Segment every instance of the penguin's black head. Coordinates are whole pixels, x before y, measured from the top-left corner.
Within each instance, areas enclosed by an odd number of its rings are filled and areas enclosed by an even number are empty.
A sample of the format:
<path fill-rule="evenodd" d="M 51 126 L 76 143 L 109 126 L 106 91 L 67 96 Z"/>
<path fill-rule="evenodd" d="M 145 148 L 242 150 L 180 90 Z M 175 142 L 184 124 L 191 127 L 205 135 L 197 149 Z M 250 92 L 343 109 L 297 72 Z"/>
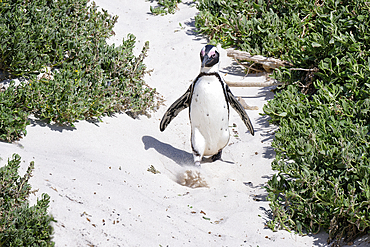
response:
<path fill-rule="evenodd" d="M 219 62 L 219 52 L 218 52 L 216 47 L 212 45 L 205 45 L 207 46 L 203 47 L 200 53 L 200 58 L 202 63 L 201 68 L 207 67 L 210 68 L 212 67 Z"/>

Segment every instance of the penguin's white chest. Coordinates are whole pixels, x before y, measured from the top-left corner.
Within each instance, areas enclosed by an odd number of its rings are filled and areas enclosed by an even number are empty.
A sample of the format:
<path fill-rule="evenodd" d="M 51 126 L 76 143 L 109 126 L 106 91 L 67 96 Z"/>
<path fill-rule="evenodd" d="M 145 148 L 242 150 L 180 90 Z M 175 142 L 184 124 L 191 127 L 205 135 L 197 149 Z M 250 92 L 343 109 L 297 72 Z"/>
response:
<path fill-rule="evenodd" d="M 216 76 L 202 76 L 194 87 L 190 109 L 190 116 L 192 132 L 192 137 L 191 139 L 193 148 L 207 156 L 213 155 L 226 146 L 229 140 L 229 127 L 228 129 L 229 115 L 228 104 L 225 99 L 223 88 L 220 82 Z"/>

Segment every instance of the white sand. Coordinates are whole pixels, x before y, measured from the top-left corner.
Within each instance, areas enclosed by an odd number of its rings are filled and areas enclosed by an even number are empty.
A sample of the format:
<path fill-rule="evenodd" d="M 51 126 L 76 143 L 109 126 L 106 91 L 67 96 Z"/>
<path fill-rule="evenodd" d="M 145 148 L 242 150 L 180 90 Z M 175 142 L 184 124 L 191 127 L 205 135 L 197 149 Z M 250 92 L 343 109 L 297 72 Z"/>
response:
<path fill-rule="evenodd" d="M 143 116 L 135 120 L 123 113 L 112 117 L 104 117 L 102 122 L 95 123 L 84 121 L 76 123 L 74 128 L 59 127 L 34 120 L 27 128 L 27 136 L 14 144 L 0 143 L 2 163 L 13 153 L 19 153 L 24 161 L 22 168 L 23 173 L 30 161 L 35 160 L 35 173 L 30 181 L 33 187 L 39 189 L 37 196 L 47 192 L 51 197 L 50 212 L 58 222 L 54 224 L 56 246 L 286 246 L 326 246 L 326 233 L 302 237 L 286 231 L 273 232 L 264 225 L 272 216 L 263 187 L 273 173 L 270 166 L 275 154 L 271 148 L 272 134 L 276 127 L 269 126 L 265 116 L 260 115 L 263 105 L 274 96 L 268 88 L 231 88 L 235 95 L 243 97 L 248 104 L 259 106 L 259 111 L 248 111 L 256 132 L 254 137 L 250 135 L 235 111 L 231 110 L 230 125 L 236 124 L 235 130 L 239 137 L 231 137 L 229 146 L 224 149 L 223 160 L 204 164 L 198 170 L 209 186 L 194 189 L 177 184 L 178 177 L 188 169 L 194 170 L 190 142 L 190 128 L 187 109 L 180 113 L 162 134 L 159 130 L 159 121 L 169 105 L 185 92 L 191 82 L 198 74 L 200 65 L 199 50 L 208 42 L 194 33 L 194 15 L 198 12 L 195 7 L 185 3 L 179 5 L 180 10 L 174 15 L 154 16 L 149 13 L 150 2 L 142 0 L 98 0 L 97 5 L 120 17 L 115 27 L 116 36 L 110 41 L 119 44 L 128 33 L 133 33 L 137 38 L 137 51 L 141 50 L 145 41 L 150 40 L 150 50 L 145 62 L 153 72 L 145 77 L 146 82 L 157 90 L 166 100 L 166 105 L 162 107 L 149 118 Z M 221 63 L 223 75 L 229 80 L 241 80 L 241 74 L 223 52 Z M 162 173 L 156 175 L 146 170 L 152 165 Z M 37 198 L 32 195 L 31 202 Z"/>

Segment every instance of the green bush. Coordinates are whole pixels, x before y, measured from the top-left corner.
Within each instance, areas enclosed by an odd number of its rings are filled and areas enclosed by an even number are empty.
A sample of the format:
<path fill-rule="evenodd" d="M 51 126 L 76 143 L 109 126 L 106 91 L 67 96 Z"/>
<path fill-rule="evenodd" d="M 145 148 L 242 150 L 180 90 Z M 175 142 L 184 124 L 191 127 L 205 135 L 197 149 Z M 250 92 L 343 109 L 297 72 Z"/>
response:
<path fill-rule="evenodd" d="M 155 106 L 156 92 L 143 82 L 146 67 L 143 62 L 149 46 L 147 41 L 138 57 L 133 55 L 133 49 L 135 45 L 135 37 L 130 33 L 120 46 L 107 45 L 106 39 L 114 34 L 113 27 L 118 17 L 112 17 L 105 11 L 99 11 L 94 3 L 88 4 L 88 0 L 64 0 L 60 1 L 42 0 L 31 1 L 3 0 L 0 4 L 0 69 L 12 78 L 19 77 L 26 77 L 29 82 L 16 86 L 12 86 L 4 92 L 0 92 L 1 107 L 0 132 L 0 140 L 13 141 L 25 133 L 25 115 L 33 114 L 42 119 L 60 124 L 72 124 L 77 120 L 92 118 L 121 111 L 129 111 L 135 115 L 140 114 L 146 114 Z M 41 78 L 36 75 L 49 70 L 53 71 L 50 76 L 46 74 Z"/>
<path fill-rule="evenodd" d="M 29 114 L 24 110 L 22 105 L 17 104 L 18 100 L 17 96 L 13 90 L 7 90 L 0 93 L 0 140 L 6 140 L 10 141 L 16 139 L 20 136 L 26 134 L 26 127 L 28 124 L 28 120 L 27 118 Z"/>
<path fill-rule="evenodd" d="M 35 163 L 31 162 L 24 177 L 19 177 L 18 170 L 20 166 L 21 159 L 19 155 L 14 154 L 11 160 L 8 160 L 8 164 L 0 168 L 0 246 L 54 246 L 54 244 L 51 240 L 51 237 L 53 230 L 50 224 L 54 221 L 53 217 L 47 214 L 47 211 L 50 200 L 50 198 L 47 194 L 43 194 L 41 200 L 38 199 L 36 205 L 30 207 L 27 200 L 31 192 L 31 187 L 28 183 L 29 178 L 32 176 L 32 172 Z"/>
<path fill-rule="evenodd" d="M 364 126 L 358 115 L 362 108 L 369 108 L 370 104 L 361 105 L 345 98 L 335 99 L 340 90 L 335 86 L 325 87 L 321 84 L 321 89 L 310 99 L 299 92 L 296 87 L 290 85 L 287 89 L 276 95 L 274 100 L 269 102 L 264 109 L 266 113 L 271 116 L 272 120 L 280 126 L 279 130 L 275 135 L 273 146 L 276 152 L 276 157 L 272 164 L 273 169 L 279 171 L 268 183 L 269 198 L 275 219 L 268 224 L 273 230 L 282 227 L 298 230 L 300 233 L 304 229 L 311 232 L 318 232 L 321 228 L 329 231 L 330 241 L 336 237 L 339 242 L 343 236 L 350 242 L 357 234 L 370 230 L 370 161 L 369 157 L 370 149 L 369 126 Z"/>
<path fill-rule="evenodd" d="M 370 35 L 369 31 L 370 19 L 370 4 L 364 0 L 330 0 L 326 1 L 306 0 L 285 1 L 281 0 L 264 1 L 224 0 L 199 0 L 197 6 L 201 13 L 194 19 L 199 32 L 209 36 L 212 42 L 219 42 L 224 46 L 230 46 L 256 54 L 278 58 L 291 62 L 294 67 L 306 69 L 297 71 L 290 68 L 278 68 L 272 76 L 286 84 L 264 108 L 264 112 L 271 117 L 271 121 L 280 127 L 272 144 L 277 153 L 271 167 L 278 172 L 268 183 L 269 199 L 274 218 L 268 225 L 274 230 L 282 228 L 299 231 L 316 232 L 323 229 L 329 232 L 329 242 L 334 240 L 334 245 L 353 240 L 356 236 L 370 231 L 370 135 L 370 100 Z"/>
<path fill-rule="evenodd" d="M 155 7 L 150 6 L 150 10 L 152 14 L 157 15 L 164 15 L 169 13 L 173 14 L 176 12 L 178 3 L 182 2 L 180 1 L 182 0 L 157 0 L 159 6 Z M 150 1 L 153 2 L 154 0 Z"/>

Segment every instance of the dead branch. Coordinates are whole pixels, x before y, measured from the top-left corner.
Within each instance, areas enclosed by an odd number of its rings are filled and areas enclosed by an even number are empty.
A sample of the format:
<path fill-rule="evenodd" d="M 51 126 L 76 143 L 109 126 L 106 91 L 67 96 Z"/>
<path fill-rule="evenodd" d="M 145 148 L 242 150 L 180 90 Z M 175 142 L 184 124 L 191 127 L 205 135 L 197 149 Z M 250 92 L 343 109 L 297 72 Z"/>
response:
<path fill-rule="evenodd" d="M 253 56 L 249 53 L 244 51 L 240 51 L 232 49 L 228 49 L 227 52 L 227 56 L 234 58 L 236 61 L 239 60 L 245 60 L 250 61 L 261 64 L 267 72 L 271 71 L 273 69 L 284 66 L 292 66 L 292 64 L 286 61 L 285 61 L 278 59 L 267 57 L 266 57 L 259 55 L 255 55 Z"/>
<path fill-rule="evenodd" d="M 265 80 L 267 81 L 259 82 L 235 82 L 225 81 L 228 86 L 233 87 L 265 87 L 274 86 L 283 85 L 284 83 L 279 82 L 276 80 Z"/>
<path fill-rule="evenodd" d="M 240 102 L 244 109 L 251 110 L 257 110 L 259 109 L 258 106 L 251 106 L 246 103 L 243 98 L 239 97 L 237 97 L 237 100 Z"/>
<path fill-rule="evenodd" d="M 251 68 L 256 64 L 254 63 L 251 65 L 244 63 L 240 62 L 239 60 L 234 58 L 235 61 L 240 65 L 244 67 L 248 68 L 248 69 L 245 76 L 247 76 L 249 74 L 250 70 L 256 71 L 256 72 L 260 73 L 265 72 L 254 68 Z"/>
<path fill-rule="evenodd" d="M 308 69 L 300 68 L 290 68 L 289 70 L 298 71 L 302 71 L 313 72 L 317 72 L 320 70 L 317 68 Z"/>
<path fill-rule="evenodd" d="M 264 70 L 269 73 L 272 72 L 273 69 L 284 66 L 294 66 L 290 62 L 277 59 L 269 57 L 265 57 L 260 55 L 255 55 L 253 56 L 248 52 L 231 49 L 227 49 L 227 56 L 231 57 L 240 65 L 248 69 L 246 75 L 249 75 L 250 70 L 254 70 L 260 72 L 260 70 L 252 68 L 254 64 L 261 64 Z M 275 80 L 267 80 L 263 82 L 225 82 L 231 87 L 266 87 L 273 86 L 282 85 L 284 84 Z M 317 68 L 312 68 L 308 69 L 302 68 L 289 68 L 289 70 L 294 71 L 299 71 L 316 72 L 320 70 Z M 254 62 L 252 65 L 243 63 L 242 61 Z M 304 19 L 308 17 L 306 16 Z"/>

